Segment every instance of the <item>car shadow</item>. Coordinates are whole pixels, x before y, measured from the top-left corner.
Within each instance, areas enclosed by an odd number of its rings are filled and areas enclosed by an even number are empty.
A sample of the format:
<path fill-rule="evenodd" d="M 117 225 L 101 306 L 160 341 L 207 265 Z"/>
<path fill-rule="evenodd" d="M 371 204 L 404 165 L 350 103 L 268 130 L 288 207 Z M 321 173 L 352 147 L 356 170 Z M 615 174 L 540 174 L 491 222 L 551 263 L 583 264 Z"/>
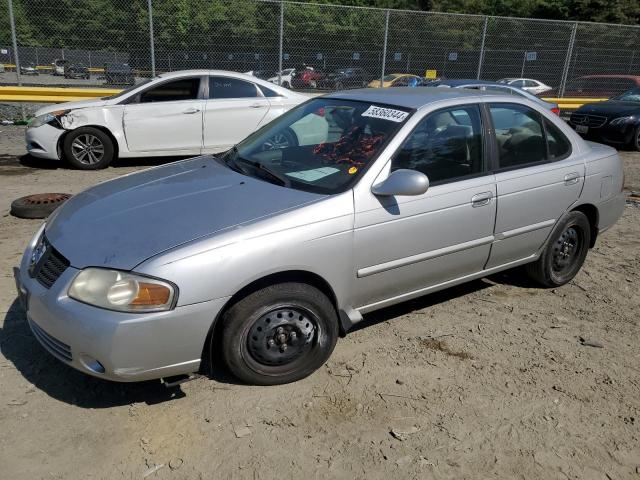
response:
<path fill-rule="evenodd" d="M 10 307 L 5 316 L 3 325 L 0 329 L 0 352 L 23 376 L 27 381 L 51 397 L 63 402 L 81 407 L 94 409 L 107 408 L 143 402 L 149 405 L 156 404 L 185 397 L 185 393 L 179 387 L 167 388 L 158 380 L 132 383 L 120 383 L 103 380 L 82 373 L 64 364 L 45 351 L 32 334 L 27 322 L 25 313 L 16 299 Z"/>
<path fill-rule="evenodd" d="M 167 388 L 158 380 L 129 383 L 110 382 L 84 374 L 68 366 L 45 351 L 32 334 L 28 326 L 25 314 L 17 299 L 12 304 L 5 316 L 3 325 L 0 329 L 0 353 L 33 385 L 55 399 L 84 408 L 105 408 L 143 402 L 150 405 L 186 397 L 180 386 Z M 391 320 L 416 311 L 432 307 L 445 302 L 481 291 L 497 284 L 506 284 L 526 288 L 537 287 L 518 272 L 505 272 L 469 282 L 381 309 L 364 315 L 363 320 L 350 329 L 348 334 Z M 213 362 L 206 353 L 202 362 L 204 376 L 221 384 L 234 385 L 244 385 L 232 375 L 224 366 L 218 355 L 214 355 Z"/>
<path fill-rule="evenodd" d="M 139 167 L 149 167 L 162 165 L 197 156 L 197 155 L 191 156 L 150 157 L 121 158 L 115 159 L 108 168 Z M 70 169 L 67 163 L 63 161 L 51 160 L 34 157 L 26 153 L 25 155 L 18 157 L 18 163 L 23 166 L 29 168 L 45 170 Z"/>

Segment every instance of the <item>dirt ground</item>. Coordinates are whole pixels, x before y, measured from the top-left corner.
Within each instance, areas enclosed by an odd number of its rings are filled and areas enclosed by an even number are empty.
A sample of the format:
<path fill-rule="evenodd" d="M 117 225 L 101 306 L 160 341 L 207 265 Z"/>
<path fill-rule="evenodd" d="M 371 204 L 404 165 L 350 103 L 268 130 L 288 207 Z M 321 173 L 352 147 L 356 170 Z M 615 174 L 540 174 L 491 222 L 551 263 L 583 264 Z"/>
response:
<path fill-rule="evenodd" d="M 157 161 L 124 161 L 101 172 L 78 172 L 23 156 L 23 127 L 0 127 L 0 416 L 0 479 L 135 479 L 290 478 L 375 479 L 388 477 L 418 479 L 470 478 L 585 479 L 640 479 L 640 294 L 640 207 L 630 203 L 618 224 L 600 238 L 574 282 L 552 291 L 533 287 L 512 274 L 495 276 L 367 315 L 364 324 L 341 340 L 328 364 L 306 380 L 282 387 L 254 387 L 239 385 L 219 371 L 212 379 L 201 378 L 170 391 L 157 382 L 118 384 L 97 380 L 68 368 L 45 352 L 33 337 L 16 302 L 11 267 L 18 264 L 25 244 L 41 222 L 17 219 L 8 214 L 11 200 L 35 192 L 77 192 L 97 182 L 147 167 Z M 640 191 L 640 154 L 624 153 L 627 189 Z"/>

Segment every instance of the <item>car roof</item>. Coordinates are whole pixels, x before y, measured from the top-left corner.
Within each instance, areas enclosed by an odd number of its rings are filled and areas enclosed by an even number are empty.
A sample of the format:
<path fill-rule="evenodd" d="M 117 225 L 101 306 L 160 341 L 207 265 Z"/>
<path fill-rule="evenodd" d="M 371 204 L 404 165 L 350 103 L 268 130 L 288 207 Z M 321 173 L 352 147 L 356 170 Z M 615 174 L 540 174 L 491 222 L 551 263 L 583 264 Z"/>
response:
<path fill-rule="evenodd" d="M 331 98 L 360 101 L 364 102 L 388 104 L 406 108 L 418 109 L 435 102 L 446 100 L 478 97 L 487 96 L 484 92 L 471 90 L 459 89 L 441 89 L 430 87 L 399 87 L 397 88 L 376 88 L 360 89 L 331 93 L 325 96 L 325 98 Z"/>

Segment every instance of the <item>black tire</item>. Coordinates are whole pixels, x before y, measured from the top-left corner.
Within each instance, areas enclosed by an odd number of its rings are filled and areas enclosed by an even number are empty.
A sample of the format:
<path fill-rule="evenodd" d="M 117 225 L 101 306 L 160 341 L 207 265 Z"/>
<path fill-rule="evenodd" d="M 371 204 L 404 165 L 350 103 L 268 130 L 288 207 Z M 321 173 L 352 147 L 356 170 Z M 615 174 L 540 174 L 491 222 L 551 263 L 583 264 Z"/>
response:
<path fill-rule="evenodd" d="M 10 212 L 14 217 L 29 219 L 40 219 L 47 218 L 50 214 L 67 200 L 72 195 L 61 193 L 47 193 L 43 194 L 39 194 L 22 197 L 15 200 L 11 204 Z"/>
<path fill-rule="evenodd" d="M 233 375 L 246 383 L 258 385 L 273 385 L 289 383 L 306 377 L 323 365 L 330 356 L 335 346 L 339 334 L 337 314 L 332 304 L 324 294 L 311 285 L 296 283 L 283 283 L 272 285 L 252 293 L 236 303 L 223 314 L 221 336 L 219 343 L 223 360 Z"/>
<path fill-rule="evenodd" d="M 115 151 L 113 143 L 110 137 L 104 132 L 99 129 L 92 127 L 80 127 L 68 133 L 65 137 L 63 143 L 63 150 L 65 159 L 72 167 L 83 170 L 94 170 L 106 168 L 114 158 Z M 83 149 L 85 147 L 91 147 Z"/>
<path fill-rule="evenodd" d="M 630 145 L 631 148 L 636 151 L 640 151 L 640 125 L 638 126 L 637 126 L 633 134 Z"/>
<path fill-rule="evenodd" d="M 285 88 L 290 89 L 291 89 L 291 84 L 288 82 L 283 82 L 282 86 Z"/>
<path fill-rule="evenodd" d="M 589 249 L 591 237 L 591 229 L 589 221 L 582 212 L 574 211 L 566 215 L 553 230 L 541 255 L 537 261 L 525 266 L 525 270 L 529 277 L 544 286 L 552 288 L 566 284 L 576 276 L 583 264 Z"/>

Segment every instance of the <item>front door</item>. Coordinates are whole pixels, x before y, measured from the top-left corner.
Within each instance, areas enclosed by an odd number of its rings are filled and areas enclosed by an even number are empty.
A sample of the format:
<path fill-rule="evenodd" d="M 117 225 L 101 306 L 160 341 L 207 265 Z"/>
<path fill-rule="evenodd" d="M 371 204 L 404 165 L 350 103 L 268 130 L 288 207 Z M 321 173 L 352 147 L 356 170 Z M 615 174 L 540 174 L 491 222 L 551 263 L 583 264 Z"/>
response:
<path fill-rule="evenodd" d="M 258 128 L 267 115 L 271 106 L 269 100 L 263 96 L 261 90 L 254 83 L 236 78 L 220 76 L 210 76 L 209 81 L 209 98 L 206 103 L 203 132 L 205 152 L 225 151 L 242 140 Z"/>
<path fill-rule="evenodd" d="M 488 171 L 480 110 L 477 104 L 444 109 L 428 114 L 416 127 L 393 157 L 375 183 L 385 179 L 389 172 L 398 169 L 413 169 L 425 173 L 431 182 L 426 194 L 415 196 L 377 197 L 371 193 L 355 199 L 354 253 L 357 277 L 355 291 L 358 307 L 371 307 L 377 303 L 481 271 L 488 258 L 492 241 L 496 210 L 496 188 L 494 176 Z"/>
<path fill-rule="evenodd" d="M 202 122 L 205 103 L 201 89 L 201 76 L 175 79 L 154 85 L 138 94 L 132 101 L 125 106 L 123 120 L 124 130 L 128 148 L 131 152 L 171 152 L 177 154 L 199 154 L 202 146 Z"/>
<path fill-rule="evenodd" d="M 496 175 L 498 198 L 498 205 L 495 232 L 496 238 L 487 267 L 491 268 L 530 257 L 536 253 L 544 243 L 558 219 L 579 197 L 584 181 L 585 168 L 583 159 L 571 151 L 571 143 L 553 122 L 526 106 L 513 104 L 494 104 L 489 106 L 494 127 L 498 160 Z"/>

